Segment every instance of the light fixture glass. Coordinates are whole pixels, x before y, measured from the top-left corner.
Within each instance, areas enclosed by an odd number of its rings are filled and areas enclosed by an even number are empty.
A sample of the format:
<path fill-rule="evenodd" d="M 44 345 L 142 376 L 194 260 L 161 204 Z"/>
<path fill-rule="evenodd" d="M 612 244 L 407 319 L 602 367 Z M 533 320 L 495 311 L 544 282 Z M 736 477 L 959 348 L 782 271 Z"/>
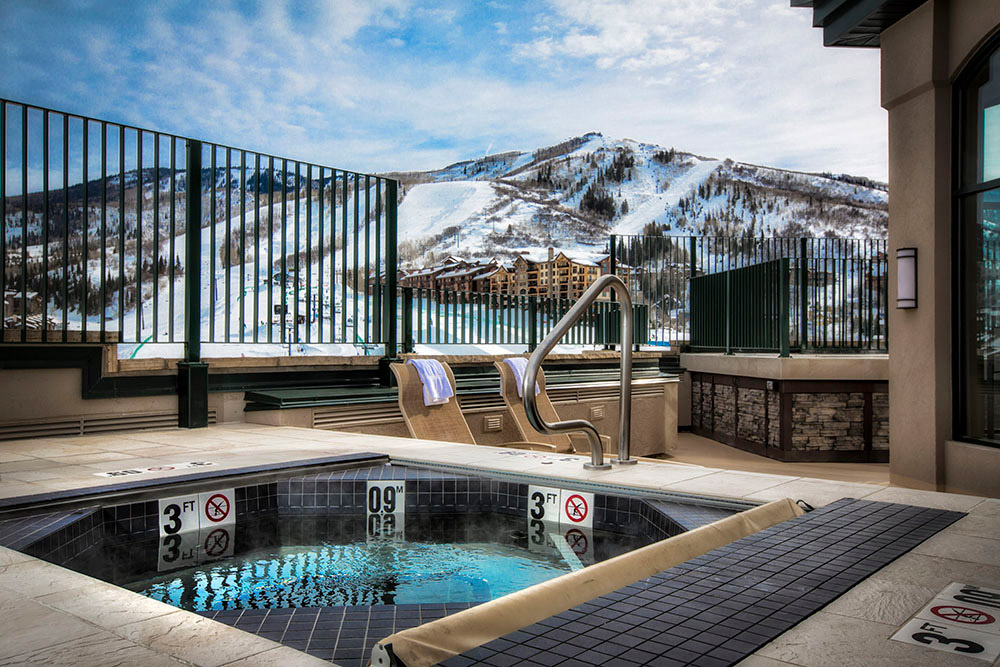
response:
<path fill-rule="evenodd" d="M 917 249 L 912 248 L 897 248 L 896 257 L 897 293 L 897 308 L 902 309 L 917 308 Z"/>

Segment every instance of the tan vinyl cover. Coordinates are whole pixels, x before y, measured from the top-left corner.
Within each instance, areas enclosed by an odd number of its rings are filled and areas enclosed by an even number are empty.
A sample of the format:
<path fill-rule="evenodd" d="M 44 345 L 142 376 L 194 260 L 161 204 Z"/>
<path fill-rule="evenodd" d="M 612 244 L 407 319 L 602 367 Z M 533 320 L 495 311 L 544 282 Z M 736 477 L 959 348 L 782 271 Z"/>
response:
<path fill-rule="evenodd" d="M 802 510 L 790 499 L 783 499 L 739 513 L 682 534 L 553 579 L 441 619 L 394 634 L 378 643 L 382 646 L 390 646 L 393 653 L 408 667 L 426 667 L 593 599 L 665 570 L 741 538 L 802 514 Z"/>

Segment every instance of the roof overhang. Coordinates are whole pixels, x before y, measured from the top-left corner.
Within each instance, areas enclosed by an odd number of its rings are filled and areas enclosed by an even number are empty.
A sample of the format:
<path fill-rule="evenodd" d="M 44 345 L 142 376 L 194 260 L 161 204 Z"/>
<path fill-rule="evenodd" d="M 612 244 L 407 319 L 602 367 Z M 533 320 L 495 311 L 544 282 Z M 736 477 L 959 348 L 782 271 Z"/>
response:
<path fill-rule="evenodd" d="M 823 28 L 824 46 L 862 47 L 879 48 L 882 32 L 923 4 L 927 0 L 790 0 L 791 7 L 804 7 L 813 9 L 813 26 Z"/>

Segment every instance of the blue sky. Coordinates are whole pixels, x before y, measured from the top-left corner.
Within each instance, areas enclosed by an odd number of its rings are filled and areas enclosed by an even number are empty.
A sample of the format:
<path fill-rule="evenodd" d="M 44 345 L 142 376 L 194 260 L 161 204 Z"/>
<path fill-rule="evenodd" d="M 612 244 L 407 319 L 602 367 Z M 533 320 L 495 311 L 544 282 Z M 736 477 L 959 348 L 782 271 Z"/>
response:
<path fill-rule="evenodd" d="M 431 169 L 491 152 L 530 150 L 593 130 L 702 154 L 799 170 L 846 172 L 885 180 L 887 172 L 887 121 L 879 102 L 879 51 L 823 48 L 821 31 L 811 27 L 811 11 L 788 8 L 788 0 L 581 0 L 412 2 L 408 0 L 249 1 L 3 0 L 0 4 L 0 97 L 353 170 L 374 171 Z"/>

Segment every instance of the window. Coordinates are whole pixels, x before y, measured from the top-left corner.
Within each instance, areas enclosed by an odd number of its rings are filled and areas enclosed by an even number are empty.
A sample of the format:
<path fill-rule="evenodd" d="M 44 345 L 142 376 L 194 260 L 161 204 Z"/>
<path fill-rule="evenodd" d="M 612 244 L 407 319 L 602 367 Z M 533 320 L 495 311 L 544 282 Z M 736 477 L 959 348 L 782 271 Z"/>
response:
<path fill-rule="evenodd" d="M 955 437 L 1000 447 L 1000 36 L 992 40 L 972 62 L 956 85 L 956 117 L 959 125 L 957 138 L 956 251 L 955 299 L 957 308 L 956 327 Z"/>

